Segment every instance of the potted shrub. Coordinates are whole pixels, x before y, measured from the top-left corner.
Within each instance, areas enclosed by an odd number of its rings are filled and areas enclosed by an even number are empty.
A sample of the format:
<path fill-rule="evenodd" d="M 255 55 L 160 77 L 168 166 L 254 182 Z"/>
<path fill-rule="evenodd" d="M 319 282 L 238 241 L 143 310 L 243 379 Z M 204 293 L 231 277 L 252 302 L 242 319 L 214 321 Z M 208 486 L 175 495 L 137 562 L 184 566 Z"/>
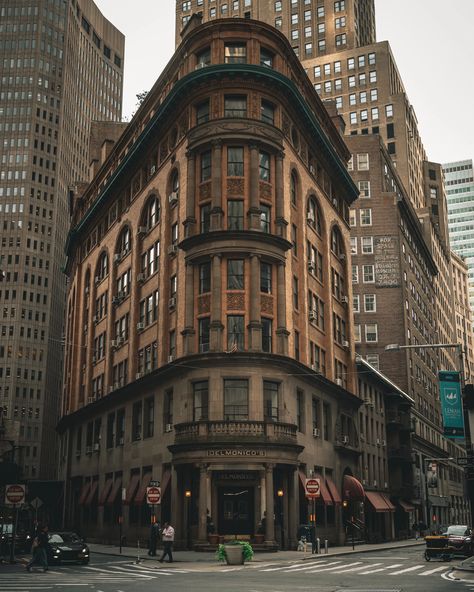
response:
<path fill-rule="evenodd" d="M 242 565 L 246 561 L 251 561 L 253 557 L 253 550 L 250 544 L 245 541 L 235 541 L 225 544 L 220 544 L 215 555 L 219 561 L 225 562 L 229 565 Z"/>
<path fill-rule="evenodd" d="M 218 545 L 219 541 L 219 535 L 217 534 L 211 533 L 213 534 L 208 534 L 208 538 L 209 544 L 214 545 Z"/>

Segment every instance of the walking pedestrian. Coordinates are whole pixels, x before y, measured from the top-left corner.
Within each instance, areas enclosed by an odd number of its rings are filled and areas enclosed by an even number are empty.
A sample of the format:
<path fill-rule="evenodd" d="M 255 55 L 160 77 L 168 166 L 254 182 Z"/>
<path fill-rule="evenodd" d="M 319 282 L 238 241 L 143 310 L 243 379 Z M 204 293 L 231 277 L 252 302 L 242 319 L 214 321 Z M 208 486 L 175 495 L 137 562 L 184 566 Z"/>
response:
<path fill-rule="evenodd" d="M 169 557 L 168 563 L 173 562 L 172 552 L 172 548 L 173 544 L 175 531 L 173 527 L 168 523 L 170 522 L 165 522 L 162 530 L 163 552 L 161 557 L 159 560 L 161 564 L 164 560 L 165 556 Z"/>
<path fill-rule="evenodd" d="M 39 529 L 33 541 L 32 548 L 32 558 L 26 566 L 26 571 L 31 572 L 32 565 L 39 563 L 43 568 L 44 572 L 48 571 L 47 550 L 48 544 L 48 526 L 44 525 L 41 529 Z"/>
<path fill-rule="evenodd" d="M 150 541 L 148 555 L 151 556 L 156 556 L 156 548 L 160 533 L 160 524 L 157 522 L 153 522 L 150 529 Z"/>

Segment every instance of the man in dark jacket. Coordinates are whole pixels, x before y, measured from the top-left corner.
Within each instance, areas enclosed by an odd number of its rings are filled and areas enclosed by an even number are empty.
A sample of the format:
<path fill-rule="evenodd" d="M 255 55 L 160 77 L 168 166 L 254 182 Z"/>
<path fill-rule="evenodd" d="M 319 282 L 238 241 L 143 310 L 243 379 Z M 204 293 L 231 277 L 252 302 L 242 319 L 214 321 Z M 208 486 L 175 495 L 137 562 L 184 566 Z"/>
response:
<path fill-rule="evenodd" d="M 148 555 L 151 556 L 156 556 L 156 550 L 157 544 L 160 534 L 160 529 L 161 531 L 160 525 L 157 521 L 151 524 L 150 533 L 150 541 Z"/>
<path fill-rule="evenodd" d="M 47 548 L 49 543 L 48 534 L 48 526 L 46 525 L 39 529 L 38 530 L 35 539 L 33 540 L 32 551 L 32 558 L 30 562 L 26 565 L 26 569 L 29 573 L 31 571 L 31 567 L 36 563 L 38 563 L 43 566 L 43 570 L 45 573 L 48 569 L 47 552 Z"/>

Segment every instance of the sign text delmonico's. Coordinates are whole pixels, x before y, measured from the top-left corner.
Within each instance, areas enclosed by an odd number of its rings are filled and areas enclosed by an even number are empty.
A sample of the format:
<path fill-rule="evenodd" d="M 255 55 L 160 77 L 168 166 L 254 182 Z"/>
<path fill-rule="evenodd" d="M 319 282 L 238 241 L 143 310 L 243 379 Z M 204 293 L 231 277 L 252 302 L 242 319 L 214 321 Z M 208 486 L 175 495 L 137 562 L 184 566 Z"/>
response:
<path fill-rule="evenodd" d="M 263 450 L 249 449 L 240 449 L 230 448 L 229 449 L 225 449 L 207 450 L 207 456 L 220 457 L 265 457 L 267 452 Z"/>

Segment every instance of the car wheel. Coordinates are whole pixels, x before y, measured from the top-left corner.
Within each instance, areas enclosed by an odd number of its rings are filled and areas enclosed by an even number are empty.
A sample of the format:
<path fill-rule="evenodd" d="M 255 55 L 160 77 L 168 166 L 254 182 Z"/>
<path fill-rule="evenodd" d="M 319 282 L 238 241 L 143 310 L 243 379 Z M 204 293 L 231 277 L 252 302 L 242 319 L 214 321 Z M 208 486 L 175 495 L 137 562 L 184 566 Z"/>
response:
<path fill-rule="evenodd" d="M 424 556 L 425 559 L 428 563 L 431 559 L 431 558 L 428 553 L 429 552 L 425 551 Z"/>

